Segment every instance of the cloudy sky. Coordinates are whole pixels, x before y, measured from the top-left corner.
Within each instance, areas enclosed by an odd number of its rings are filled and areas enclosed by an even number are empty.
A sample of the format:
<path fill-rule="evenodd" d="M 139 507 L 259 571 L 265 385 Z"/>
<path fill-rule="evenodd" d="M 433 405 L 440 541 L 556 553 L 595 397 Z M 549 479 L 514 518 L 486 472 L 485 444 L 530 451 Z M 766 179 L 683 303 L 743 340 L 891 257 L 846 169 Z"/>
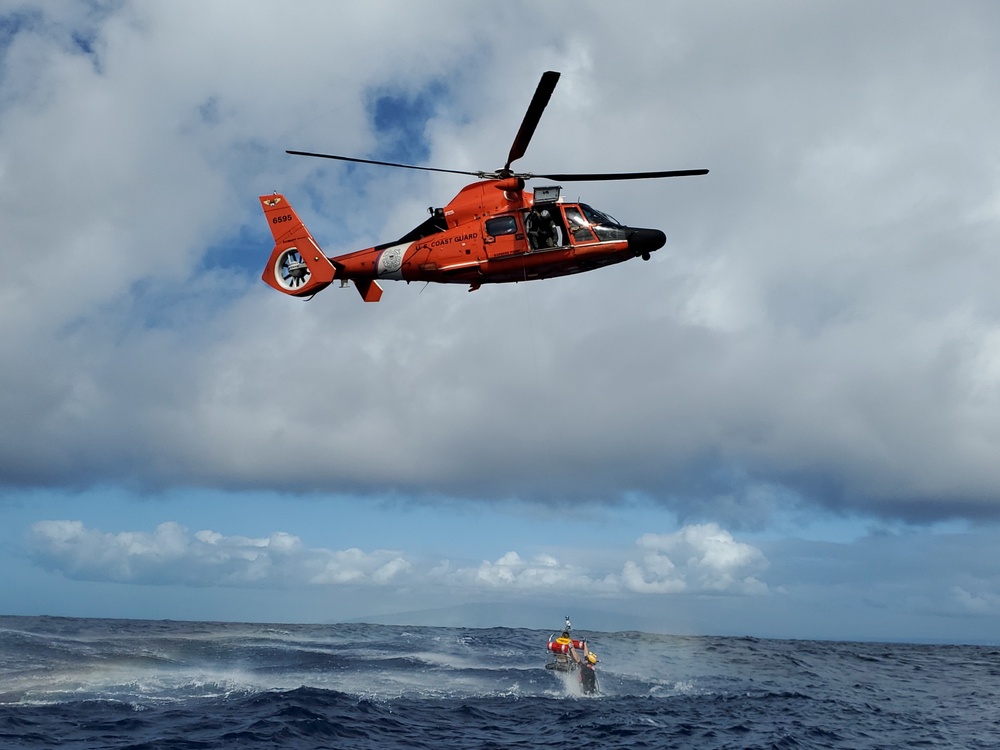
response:
<path fill-rule="evenodd" d="M 508 2 L 0 2 L 0 222 L 5 273 L 0 276 L 0 613 L 329 623 L 354 619 L 415 623 L 555 627 L 570 613 L 579 627 L 778 637 L 996 642 L 1000 615 L 1000 101 L 1000 7 L 991 2 Z M 388 282 L 380 304 L 363 304 L 356 291 L 332 287 L 307 303 L 275 293 L 259 277 L 273 244 L 257 196 L 284 192 L 330 256 L 398 238 L 466 185 L 463 177 L 288 157 L 290 148 L 471 170 L 500 168 L 542 71 L 563 74 L 520 168 L 536 172 L 710 168 L 707 177 L 624 183 L 575 183 L 566 191 L 634 226 L 662 227 L 669 241 L 653 257 L 574 277 L 478 289 Z"/>

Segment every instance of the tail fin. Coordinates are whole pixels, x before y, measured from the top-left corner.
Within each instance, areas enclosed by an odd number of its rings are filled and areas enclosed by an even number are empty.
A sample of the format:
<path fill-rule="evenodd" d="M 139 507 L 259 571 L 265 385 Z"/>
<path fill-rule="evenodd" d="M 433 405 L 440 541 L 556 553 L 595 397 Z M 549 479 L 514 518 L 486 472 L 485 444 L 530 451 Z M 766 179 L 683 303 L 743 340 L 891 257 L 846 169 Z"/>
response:
<path fill-rule="evenodd" d="M 262 275 L 263 281 L 280 292 L 294 296 L 310 296 L 322 290 L 333 281 L 336 270 L 330 261 L 324 254 L 294 210 L 282 194 L 260 196 L 261 205 L 276 243 Z"/>

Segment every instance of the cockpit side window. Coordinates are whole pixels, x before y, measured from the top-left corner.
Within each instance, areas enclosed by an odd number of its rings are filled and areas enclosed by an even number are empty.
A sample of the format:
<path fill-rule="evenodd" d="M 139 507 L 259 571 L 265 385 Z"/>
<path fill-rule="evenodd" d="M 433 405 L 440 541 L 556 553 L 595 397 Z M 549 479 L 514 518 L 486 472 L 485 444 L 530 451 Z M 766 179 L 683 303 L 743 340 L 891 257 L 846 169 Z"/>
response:
<path fill-rule="evenodd" d="M 580 210 L 574 206 L 565 206 L 564 212 L 569 230 L 574 240 L 579 242 L 592 241 L 594 237 L 590 229 L 586 220 Z"/>
<path fill-rule="evenodd" d="M 495 217 L 486 220 L 485 225 L 486 232 L 491 236 L 495 237 L 504 235 L 515 234 L 518 232 L 516 218 L 511 215 Z"/>

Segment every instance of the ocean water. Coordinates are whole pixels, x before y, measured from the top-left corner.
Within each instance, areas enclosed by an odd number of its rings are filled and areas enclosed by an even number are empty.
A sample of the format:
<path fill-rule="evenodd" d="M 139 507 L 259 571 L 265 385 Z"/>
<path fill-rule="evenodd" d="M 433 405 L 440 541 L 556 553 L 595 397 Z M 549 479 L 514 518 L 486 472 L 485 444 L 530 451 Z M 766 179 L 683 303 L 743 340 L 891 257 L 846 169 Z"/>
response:
<path fill-rule="evenodd" d="M 988 647 L 847 643 L 653 635 L 634 632 L 603 633 L 574 629 L 600 655 L 598 696 L 583 696 L 575 679 L 545 669 L 547 630 L 410 627 L 350 624 L 316 626 L 0 617 L 0 748 L 431 748 L 435 750 L 482 748 L 888 748 L 1000 748 L 1000 650 Z"/>

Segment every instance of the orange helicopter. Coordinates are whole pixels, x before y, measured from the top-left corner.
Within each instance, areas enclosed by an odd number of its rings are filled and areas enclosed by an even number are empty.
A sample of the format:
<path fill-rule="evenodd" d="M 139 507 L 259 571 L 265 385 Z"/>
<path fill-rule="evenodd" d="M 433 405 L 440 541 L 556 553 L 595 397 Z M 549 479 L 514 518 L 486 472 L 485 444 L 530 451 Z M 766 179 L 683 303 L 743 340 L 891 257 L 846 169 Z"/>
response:
<path fill-rule="evenodd" d="M 553 71 L 543 73 L 502 169 L 494 172 L 476 172 L 419 166 L 300 151 L 286 151 L 290 154 L 393 167 L 476 176 L 481 180 L 466 186 L 445 207 L 429 209 L 431 217 L 396 241 L 334 257 L 326 256 L 285 197 L 277 193 L 259 198 L 276 243 L 261 278 L 279 292 L 298 297 L 312 296 L 338 279 L 344 287 L 352 280 L 366 302 L 378 302 L 382 294 L 381 279 L 468 284 L 471 292 L 483 284 L 528 281 L 585 272 L 640 256 L 646 260 L 667 241 L 661 230 L 628 227 L 584 203 L 563 202 L 559 186 L 542 187 L 530 192 L 525 190 L 525 180 L 538 177 L 558 182 L 622 180 L 703 175 L 708 169 L 621 173 L 561 174 L 515 173 L 510 164 L 522 157 L 561 74 Z"/>

